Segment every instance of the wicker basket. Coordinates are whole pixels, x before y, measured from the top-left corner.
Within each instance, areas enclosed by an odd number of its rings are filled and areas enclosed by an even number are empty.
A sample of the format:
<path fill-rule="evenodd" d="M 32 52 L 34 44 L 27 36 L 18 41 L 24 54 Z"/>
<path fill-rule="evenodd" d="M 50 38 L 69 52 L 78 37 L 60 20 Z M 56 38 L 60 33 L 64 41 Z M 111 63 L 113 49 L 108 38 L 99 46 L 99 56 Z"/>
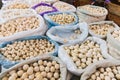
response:
<path fill-rule="evenodd" d="M 109 12 L 108 17 L 108 19 L 113 21 L 119 25 L 120 27 L 120 16 L 113 14 Z"/>
<path fill-rule="evenodd" d="M 108 9 L 110 13 L 120 16 L 120 5 L 119 5 L 112 3 L 108 3 L 107 5 L 107 9 Z"/>
<path fill-rule="evenodd" d="M 108 3 L 107 6 L 108 11 L 109 9 L 108 19 L 113 21 L 119 25 L 120 27 L 120 5 L 119 5 L 112 3 Z"/>

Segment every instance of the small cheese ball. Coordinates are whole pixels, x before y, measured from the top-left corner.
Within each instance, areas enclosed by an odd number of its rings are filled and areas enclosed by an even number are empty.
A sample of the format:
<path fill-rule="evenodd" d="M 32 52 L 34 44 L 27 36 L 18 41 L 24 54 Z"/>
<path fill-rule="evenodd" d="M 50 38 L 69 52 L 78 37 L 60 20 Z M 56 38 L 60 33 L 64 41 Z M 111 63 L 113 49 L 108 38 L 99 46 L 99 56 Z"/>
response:
<path fill-rule="evenodd" d="M 120 41 L 120 37 L 119 33 L 120 35 L 120 30 L 118 29 L 119 30 L 114 30 L 111 34 L 114 38 L 115 39 L 119 41 Z"/>

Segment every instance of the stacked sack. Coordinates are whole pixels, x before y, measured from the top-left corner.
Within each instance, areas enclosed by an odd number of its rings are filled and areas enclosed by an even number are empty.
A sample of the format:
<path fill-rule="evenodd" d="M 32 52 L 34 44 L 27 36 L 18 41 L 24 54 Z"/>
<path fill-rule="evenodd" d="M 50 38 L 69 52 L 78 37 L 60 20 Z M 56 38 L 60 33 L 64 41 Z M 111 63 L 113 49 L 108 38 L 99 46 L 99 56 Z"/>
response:
<path fill-rule="evenodd" d="M 120 29 L 118 28 L 113 30 L 112 30 L 108 33 L 107 37 L 107 41 L 109 50 L 109 52 L 114 58 L 119 59 L 120 59 L 120 53 L 119 50 L 120 52 L 120 47 L 119 43 L 120 39 L 120 35 L 119 35 L 120 33 Z"/>
<path fill-rule="evenodd" d="M 81 22 L 84 21 L 88 23 L 97 22 L 98 21 L 102 21 L 106 19 L 106 16 L 108 13 L 107 9 L 106 9 L 102 7 L 91 5 L 84 5 L 86 6 L 81 6 L 77 7 L 77 11 L 76 11 L 79 18 L 80 23 Z"/>

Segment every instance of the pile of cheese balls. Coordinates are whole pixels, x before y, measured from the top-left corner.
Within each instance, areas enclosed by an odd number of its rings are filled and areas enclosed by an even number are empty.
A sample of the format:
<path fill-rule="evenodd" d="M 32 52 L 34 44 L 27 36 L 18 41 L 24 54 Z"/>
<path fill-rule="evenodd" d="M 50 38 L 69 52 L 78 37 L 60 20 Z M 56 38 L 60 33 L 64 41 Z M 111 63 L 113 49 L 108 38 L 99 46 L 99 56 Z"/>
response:
<path fill-rule="evenodd" d="M 70 6 L 72 5 L 62 2 L 58 2 L 53 5 L 55 7 L 60 11 L 65 11 L 73 9 L 74 8 Z"/>
<path fill-rule="evenodd" d="M 54 9 L 52 7 L 46 6 L 40 6 L 35 9 L 39 15 L 40 12 L 41 13 L 48 11 L 52 11 Z"/>
<path fill-rule="evenodd" d="M 48 40 L 44 39 L 36 39 L 38 40 L 33 40 L 19 41 L 17 43 L 17 41 L 12 44 L 8 44 L 6 47 L 2 48 L 1 49 L 0 51 L 2 54 L 3 55 L 8 59 L 12 61 L 26 60 L 27 59 L 38 56 L 39 55 L 52 52 L 53 51 L 55 47 L 54 48 L 54 44 L 50 43 Z"/>
<path fill-rule="evenodd" d="M 103 68 L 99 68 L 95 71 L 97 72 L 95 72 L 91 75 L 89 79 L 86 80 L 120 80 L 120 66 L 113 66 L 111 67 Z"/>
<path fill-rule="evenodd" d="M 102 60 L 104 59 L 101 53 L 100 45 L 93 41 L 89 40 L 85 41 L 85 42 L 81 44 L 71 45 L 73 46 L 68 46 L 64 47 L 65 50 L 69 55 L 74 62 L 77 67 L 77 68 L 82 69 L 86 68 L 86 67 L 92 63 L 96 63 L 94 62 Z"/>
<path fill-rule="evenodd" d="M 101 7 L 96 7 L 89 5 L 84 6 L 80 7 L 80 9 L 84 10 L 91 14 L 97 14 L 98 15 L 105 14 L 105 9 Z"/>
<path fill-rule="evenodd" d="M 29 7 L 30 6 L 24 3 L 15 3 L 6 7 L 2 9 L 5 9 L 3 10 L 12 9 L 28 9 Z"/>
<path fill-rule="evenodd" d="M 15 33 L 23 31 L 28 31 L 26 30 L 34 29 L 38 28 L 40 23 L 38 17 L 32 16 L 28 16 L 30 17 L 22 17 L 10 20 L 0 25 L 0 37 L 4 37 L 12 35 Z"/>
<path fill-rule="evenodd" d="M 70 14 L 62 13 L 63 14 L 59 14 L 51 15 L 49 16 L 51 20 L 52 20 L 57 23 L 63 25 L 73 23 L 75 21 L 75 17 L 74 16 Z"/>
<path fill-rule="evenodd" d="M 114 30 L 112 33 L 112 35 L 114 38 L 115 39 L 119 41 L 120 41 L 120 30 Z"/>
<path fill-rule="evenodd" d="M 109 30 L 114 28 L 115 27 L 111 24 L 103 23 L 105 24 L 94 24 L 90 25 L 89 29 L 94 33 L 98 35 L 106 36 L 108 31 L 109 31 Z"/>
<path fill-rule="evenodd" d="M 29 64 L 26 64 L 22 66 L 17 69 L 13 70 L 3 77 L 2 80 L 61 80 L 60 77 L 60 73 L 61 75 L 60 70 L 60 64 L 53 60 L 54 61 L 44 60 L 40 60 L 33 63 Z"/>

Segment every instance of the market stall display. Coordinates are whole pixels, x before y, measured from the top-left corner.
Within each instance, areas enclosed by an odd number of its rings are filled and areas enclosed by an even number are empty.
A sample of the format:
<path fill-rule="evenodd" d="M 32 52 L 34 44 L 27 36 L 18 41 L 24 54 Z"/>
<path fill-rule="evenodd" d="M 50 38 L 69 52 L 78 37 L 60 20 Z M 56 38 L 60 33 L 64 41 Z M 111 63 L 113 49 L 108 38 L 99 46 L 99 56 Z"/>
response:
<path fill-rule="evenodd" d="M 47 56 L 49 55 L 45 56 L 41 56 L 41 57 L 26 61 L 22 62 L 23 63 L 18 64 L 15 66 L 4 72 L 0 74 L 0 78 L 3 80 L 5 79 L 10 80 L 14 80 L 18 79 L 17 80 L 21 79 L 34 80 L 41 80 L 39 79 L 44 80 L 48 79 L 55 80 L 66 80 L 67 71 L 65 66 L 62 62 L 62 61 L 55 57 L 51 56 Z"/>
<path fill-rule="evenodd" d="M 59 12 L 60 11 L 62 12 L 65 11 L 72 12 L 76 12 L 76 8 L 74 6 L 64 2 L 60 1 L 57 2 L 52 5 L 57 8 Z"/>
<path fill-rule="evenodd" d="M 57 9 L 54 7 L 48 4 L 44 3 L 40 3 L 32 7 L 37 13 L 43 16 L 45 14 L 53 12 L 57 12 Z"/>
<path fill-rule="evenodd" d="M 85 39 L 88 35 L 88 25 L 84 22 L 85 23 L 80 23 L 74 26 L 67 26 L 69 27 L 59 26 L 53 27 L 46 32 L 48 33 L 46 33 L 48 37 L 49 37 L 53 40 L 63 44 L 69 44 L 77 42 L 81 42 L 85 40 Z"/>
<path fill-rule="evenodd" d="M 78 23 L 78 18 L 74 13 L 68 12 L 52 12 L 54 13 L 49 13 L 44 15 L 44 17 L 47 22 L 49 28 L 51 28 L 53 26 L 62 26 L 60 25 L 65 26 L 72 26 Z"/>
<path fill-rule="evenodd" d="M 89 25 L 89 33 L 93 36 L 101 38 L 106 38 L 108 31 L 113 30 L 115 28 L 119 28 L 119 26 L 113 22 L 111 21 L 99 21 L 101 22 L 97 22 L 91 23 Z"/>
<path fill-rule="evenodd" d="M 115 22 L 111 21 L 107 21 L 106 17 L 109 9 L 110 15 L 107 16 L 110 20 L 110 17 L 117 22 L 119 22 L 119 6 L 113 4 L 108 0 L 106 0 L 108 10 L 104 7 L 99 7 L 106 5 L 104 4 L 99 6 L 95 6 L 97 2 L 104 3 L 104 0 L 97 0 L 92 2 L 89 0 L 65 0 L 61 1 L 57 0 L 1 0 L 6 3 L 4 3 L 0 12 L 0 62 L 2 69 L 0 73 L 0 80 L 103 80 L 101 79 L 108 80 L 119 80 L 120 78 L 119 72 L 120 47 L 119 43 L 120 39 L 120 30 L 119 26 Z M 89 2 L 89 5 L 78 6 L 84 4 L 78 2 Z M 75 78 L 76 75 L 79 78 Z M 75 76 L 72 78 L 70 77 Z M 111 16 L 112 13 L 112 18 Z"/>
<path fill-rule="evenodd" d="M 42 36 L 31 36 L 29 37 L 28 37 L 20 39 L 13 41 L 7 42 L 0 44 L 0 64 L 1 64 L 6 68 L 10 68 L 10 67 L 15 65 L 16 64 L 25 60 L 26 60 L 39 56 L 44 54 L 48 54 L 56 56 L 57 54 L 58 48 L 58 44 L 50 39 L 46 37 Z"/>
<path fill-rule="evenodd" d="M 77 14 L 79 18 L 80 23 L 81 22 L 84 21 L 88 23 L 97 22 L 97 21 L 101 21 L 105 20 L 108 13 L 107 9 L 106 9 L 103 7 L 96 6 L 92 5 L 83 5 L 85 6 L 81 6 L 77 7 Z"/>

